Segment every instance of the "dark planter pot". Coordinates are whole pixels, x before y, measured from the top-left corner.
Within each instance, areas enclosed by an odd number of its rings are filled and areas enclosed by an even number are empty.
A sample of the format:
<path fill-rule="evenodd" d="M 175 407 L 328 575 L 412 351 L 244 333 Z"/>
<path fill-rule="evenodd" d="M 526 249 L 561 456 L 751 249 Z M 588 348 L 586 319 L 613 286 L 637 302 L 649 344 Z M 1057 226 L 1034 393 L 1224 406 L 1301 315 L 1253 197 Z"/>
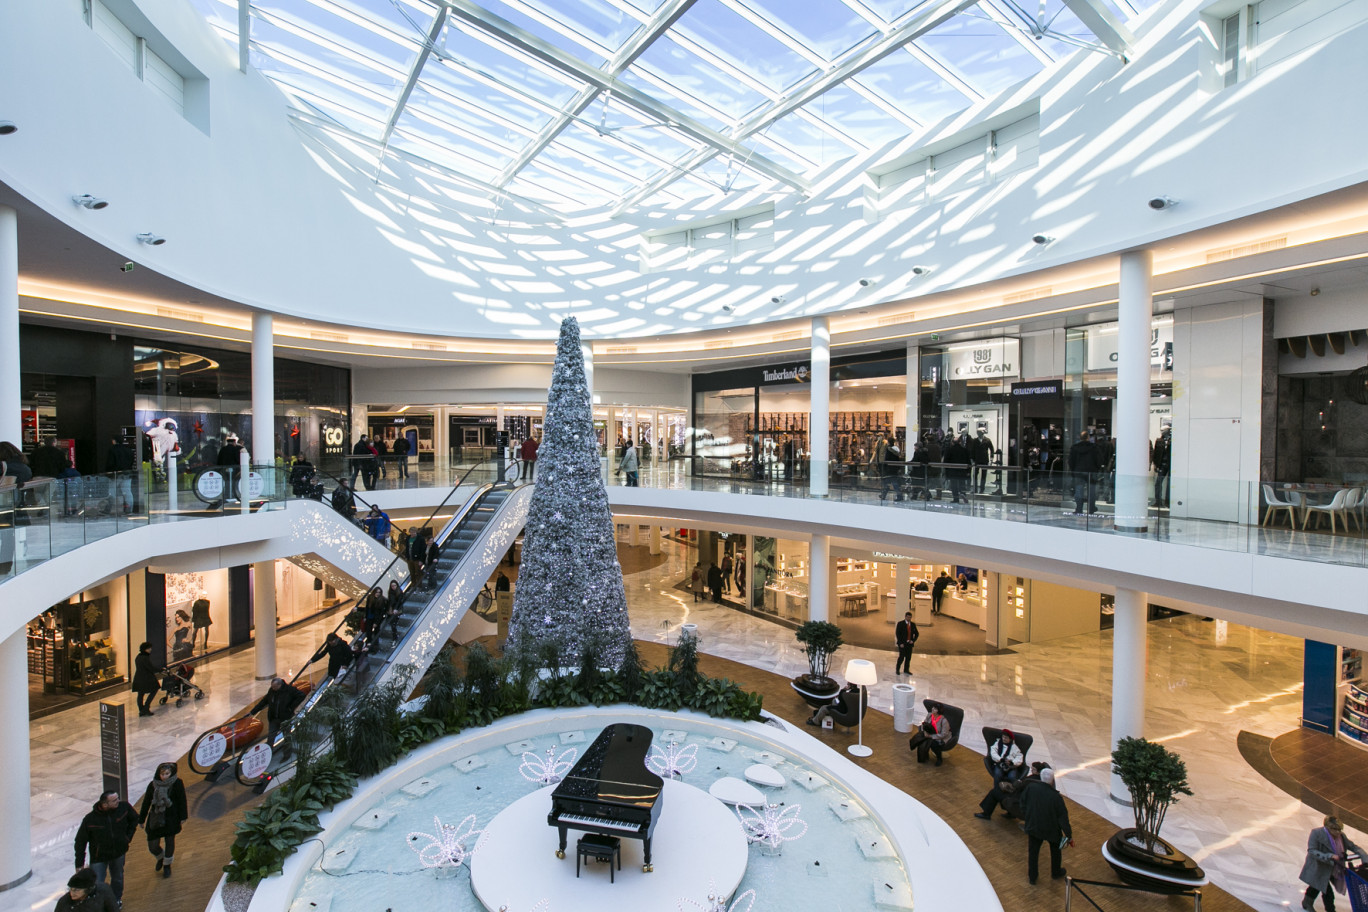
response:
<path fill-rule="evenodd" d="M 840 686 L 834 679 L 827 677 L 820 677 L 809 674 L 803 674 L 791 680 L 791 686 L 804 700 L 807 704 L 815 708 L 827 705 L 835 698 L 840 691 Z"/>
<path fill-rule="evenodd" d="M 1156 840 L 1154 852 L 1146 851 L 1140 831 L 1134 828 L 1127 828 L 1119 831 L 1106 841 L 1102 849 L 1103 856 L 1124 883 L 1161 893 L 1179 893 L 1203 886 L 1209 882 L 1203 870 L 1188 856 L 1161 838 Z"/>

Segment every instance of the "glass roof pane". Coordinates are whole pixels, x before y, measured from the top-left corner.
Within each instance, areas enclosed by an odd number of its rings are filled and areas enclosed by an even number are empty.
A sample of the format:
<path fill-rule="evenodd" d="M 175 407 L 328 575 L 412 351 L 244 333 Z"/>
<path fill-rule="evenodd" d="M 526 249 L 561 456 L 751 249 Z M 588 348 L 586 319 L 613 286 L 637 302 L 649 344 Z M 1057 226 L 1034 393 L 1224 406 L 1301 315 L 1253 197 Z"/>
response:
<path fill-rule="evenodd" d="M 276 20 L 257 17 L 252 22 L 253 46 L 278 51 L 268 56 L 290 69 L 285 59 L 294 60 L 295 67 L 302 70 L 313 70 L 317 75 L 332 74 L 326 79 L 320 78 L 318 87 L 331 83 L 338 92 L 354 91 L 382 98 L 392 103 L 398 96 L 400 88 L 407 78 L 408 66 L 416 56 L 416 46 L 408 49 L 407 62 L 398 60 L 393 52 L 406 50 L 386 41 L 390 55 L 387 59 L 378 52 L 372 57 L 350 53 L 345 45 L 335 44 L 320 37 L 305 37 L 278 24 Z"/>
<path fill-rule="evenodd" d="M 595 129 L 578 124 L 574 124 L 560 134 L 556 141 L 586 156 L 610 162 L 618 169 L 631 175 L 637 180 L 646 180 L 671 161 L 689 153 L 693 147 L 671 140 L 664 140 L 664 145 L 659 145 L 656 137 L 642 135 L 648 133 L 662 133 L 666 130 L 614 131 L 603 136 Z"/>
<path fill-rule="evenodd" d="M 846 157 L 859 150 L 857 146 L 849 145 L 825 130 L 796 115 L 789 115 L 772 124 L 764 133 L 763 140 L 777 149 L 785 149 L 807 163 L 797 170 L 799 174 L 811 171 L 813 165 L 821 166 Z"/>
<path fill-rule="evenodd" d="M 1047 32 L 1074 37 L 1076 42 L 1063 41 L 1047 33 L 1039 41 L 1046 52 L 1057 58 L 1066 56 L 1079 48 L 1079 42 L 1096 45 L 1098 41 L 1067 7 L 1064 0 L 1039 0 L 1024 7 L 1033 16 L 1039 13 Z M 1038 24 L 1029 16 L 1023 16 L 1016 4 L 1007 4 L 1008 8 L 1030 28 Z"/>
<path fill-rule="evenodd" d="M 860 0 L 865 7 L 889 22 L 895 21 L 910 11 L 922 5 L 928 0 Z"/>
<path fill-rule="evenodd" d="M 458 100 L 443 92 L 434 92 L 428 83 L 420 82 L 415 88 L 405 109 L 406 113 L 412 111 L 431 122 L 450 124 L 451 131 L 462 132 L 483 137 L 493 144 L 508 150 L 514 150 L 522 147 L 536 134 L 535 130 L 520 128 L 514 124 L 488 113 L 488 109 Z"/>
<path fill-rule="evenodd" d="M 482 182 L 491 183 L 497 178 L 510 156 L 501 155 L 477 142 L 424 122 L 407 111 L 401 118 L 390 139 L 390 147 L 410 153 L 428 161 L 445 166 Z"/>
<path fill-rule="evenodd" d="M 342 100 L 336 97 L 337 93 L 325 85 L 326 95 L 303 85 L 295 85 L 283 79 L 277 78 L 276 83 L 297 108 L 326 118 L 353 132 L 376 140 L 380 138 L 390 109 L 386 106 L 372 105 L 360 111 L 351 105 L 365 100 L 355 96 Z M 253 66 L 257 66 L 254 57 Z"/>
<path fill-rule="evenodd" d="M 458 20 L 451 19 L 444 30 L 439 46 L 449 61 L 490 77 L 496 82 L 513 90 L 513 94 L 519 94 L 538 99 L 547 105 L 559 108 L 574 96 L 579 86 L 563 75 L 506 45 L 495 43 Z"/>
<path fill-rule="evenodd" d="M 190 0 L 191 5 L 200 12 L 213 28 L 226 36 L 231 36 L 232 41 L 236 43 L 238 21 L 237 20 L 237 4 L 231 0 Z"/>
<path fill-rule="evenodd" d="M 635 182 L 631 176 L 624 174 L 605 162 L 592 155 L 586 155 L 562 142 L 556 141 L 548 145 L 538 157 L 538 161 L 550 168 L 558 169 L 586 183 L 593 192 L 594 197 L 599 197 L 606 189 L 613 197 L 625 193 Z M 562 178 L 560 182 L 567 193 L 584 192 L 584 186 Z"/>
<path fill-rule="evenodd" d="M 674 31 L 706 48 L 723 60 L 736 66 L 775 92 L 781 92 L 815 69 L 813 64 L 781 42 L 717 0 L 699 0 L 676 24 Z"/>
<path fill-rule="evenodd" d="M 419 12 L 385 4 L 361 14 L 347 6 L 325 0 L 252 0 L 253 36 L 255 40 L 257 24 L 267 19 L 285 28 L 297 26 L 324 42 L 342 45 L 361 57 L 376 58 L 407 73 L 431 23 L 436 10 Z"/>
<path fill-rule="evenodd" d="M 492 87 L 486 82 L 476 78 L 457 64 L 430 60 L 423 73 L 423 82 L 430 84 L 433 90 L 453 96 L 472 109 L 484 109 L 493 117 L 506 119 L 531 132 L 536 132 L 551 119 L 551 113 L 533 104 L 525 98 Z"/>
<path fill-rule="evenodd" d="M 910 132 L 908 125 L 893 117 L 869 100 L 844 84 L 829 90 L 805 106 L 804 110 L 816 116 L 870 148 L 876 148 L 890 141 L 904 137 Z"/>
<path fill-rule="evenodd" d="M 740 0 L 745 6 L 763 15 L 790 36 L 828 61 L 835 59 L 874 34 L 877 29 L 840 0 L 806 0 L 796 3 L 791 0 Z"/>
<path fill-rule="evenodd" d="M 730 76 L 704 64 L 699 58 L 665 35 L 653 43 L 623 75 L 623 81 L 664 101 L 668 104 L 714 128 L 723 128 L 758 106 L 767 102 L 767 98 Z M 699 99 L 708 99 L 706 105 Z"/>
<path fill-rule="evenodd" d="M 1034 75 L 1042 69 L 1042 64 L 996 23 L 976 11 L 974 16 L 955 16 L 915 41 L 916 45 L 947 65 L 982 95 L 991 95 Z"/>
<path fill-rule="evenodd" d="M 509 189 L 513 192 L 543 203 L 552 208 L 563 210 L 579 208 L 596 203 L 601 196 L 600 192 L 590 192 L 590 188 L 568 183 L 566 174 L 544 167 L 538 159 L 522 170 L 514 181 L 510 183 Z"/>
<path fill-rule="evenodd" d="M 899 107 L 921 123 L 926 124 L 963 109 L 967 103 L 965 97 L 909 53 L 894 53 L 864 71 L 857 77 L 857 81 Z"/>
<path fill-rule="evenodd" d="M 620 47 L 639 27 L 639 20 L 603 0 L 537 0 L 533 2 L 486 0 L 481 5 L 493 13 L 583 60 L 599 65 L 605 62 L 601 49 L 611 52 Z"/>

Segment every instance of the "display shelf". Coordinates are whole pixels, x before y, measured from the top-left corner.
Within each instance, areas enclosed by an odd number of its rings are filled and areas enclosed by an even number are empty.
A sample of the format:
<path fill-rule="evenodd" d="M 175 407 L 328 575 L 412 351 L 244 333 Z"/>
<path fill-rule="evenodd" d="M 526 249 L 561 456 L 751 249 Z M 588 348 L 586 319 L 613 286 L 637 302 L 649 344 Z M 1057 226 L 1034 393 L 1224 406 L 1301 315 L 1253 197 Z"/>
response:
<path fill-rule="evenodd" d="M 1342 679 L 1343 688 L 1337 730 L 1342 739 L 1357 746 L 1368 749 L 1368 689 L 1362 681 Z M 1344 649 L 1345 653 L 1354 652 L 1354 657 L 1342 657 L 1341 668 L 1346 670 L 1358 657 L 1358 650 Z"/>

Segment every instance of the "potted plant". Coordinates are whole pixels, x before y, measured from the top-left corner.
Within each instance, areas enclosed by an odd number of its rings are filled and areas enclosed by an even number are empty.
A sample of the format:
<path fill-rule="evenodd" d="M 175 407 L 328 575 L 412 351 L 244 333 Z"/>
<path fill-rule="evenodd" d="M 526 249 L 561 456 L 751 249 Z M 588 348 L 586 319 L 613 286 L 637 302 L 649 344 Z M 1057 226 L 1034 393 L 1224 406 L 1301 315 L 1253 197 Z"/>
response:
<path fill-rule="evenodd" d="M 809 665 L 809 672 L 794 679 L 791 686 L 812 706 L 825 705 L 840 689 L 839 684 L 829 676 L 829 672 L 832 654 L 843 644 L 840 626 L 824 621 L 809 621 L 798 627 L 795 637 L 804 646 Z"/>
<path fill-rule="evenodd" d="M 1188 783 L 1186 766 L 1179 756 L 1162 745 L 1139 738 L 1128 737 L 1120 740 L 1112 754 L 1112 772 L 1120 778 L 1130 793 L 1135 826 L 1118 831 L 1103 846 L 1104 857 L 1124 882 L 1162 892 L 1181 892 L 1204 884 L 1208 881 L 1201 868 L 1182 852 L 1160 837 L 1159 833 L 1168 809 L 1183 795 L 1193 795 Z"/>

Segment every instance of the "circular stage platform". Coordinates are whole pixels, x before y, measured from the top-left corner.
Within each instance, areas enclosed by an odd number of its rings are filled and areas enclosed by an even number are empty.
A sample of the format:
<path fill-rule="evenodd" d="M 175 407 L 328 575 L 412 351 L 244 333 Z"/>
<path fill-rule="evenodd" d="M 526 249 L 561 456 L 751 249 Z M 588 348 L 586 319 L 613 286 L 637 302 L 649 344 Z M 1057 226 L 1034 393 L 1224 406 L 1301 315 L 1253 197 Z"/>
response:
<path fill-rule="evenodd" d="M 635 912 L 676 912 L 681 898 L 703 903 L 710 891 L 730 897 L 746 872 L 748 844 L 736 814 L 705 791 L 674 780 L 665 780 L 652 846 L 653 872 L 643 872 L 643 845 L 639 839 L 621 839 L 621 867 L 611 883 L 607 863 L 584 862 L 576 879 L 576 840 L 584 833 L 569 829 L 565 859 L 557 859 L 558 830 L 547 823 L 554 786 L 549 786 L 514 802 L 487 825 L 479 846 L 469 863 L 472 890 L 486 909 L 495 912 L 502 906 L 514 912 L 530 909 L 545 898 L 556 912 L 601 912 L 606 909 L 629 909 Z"/>

